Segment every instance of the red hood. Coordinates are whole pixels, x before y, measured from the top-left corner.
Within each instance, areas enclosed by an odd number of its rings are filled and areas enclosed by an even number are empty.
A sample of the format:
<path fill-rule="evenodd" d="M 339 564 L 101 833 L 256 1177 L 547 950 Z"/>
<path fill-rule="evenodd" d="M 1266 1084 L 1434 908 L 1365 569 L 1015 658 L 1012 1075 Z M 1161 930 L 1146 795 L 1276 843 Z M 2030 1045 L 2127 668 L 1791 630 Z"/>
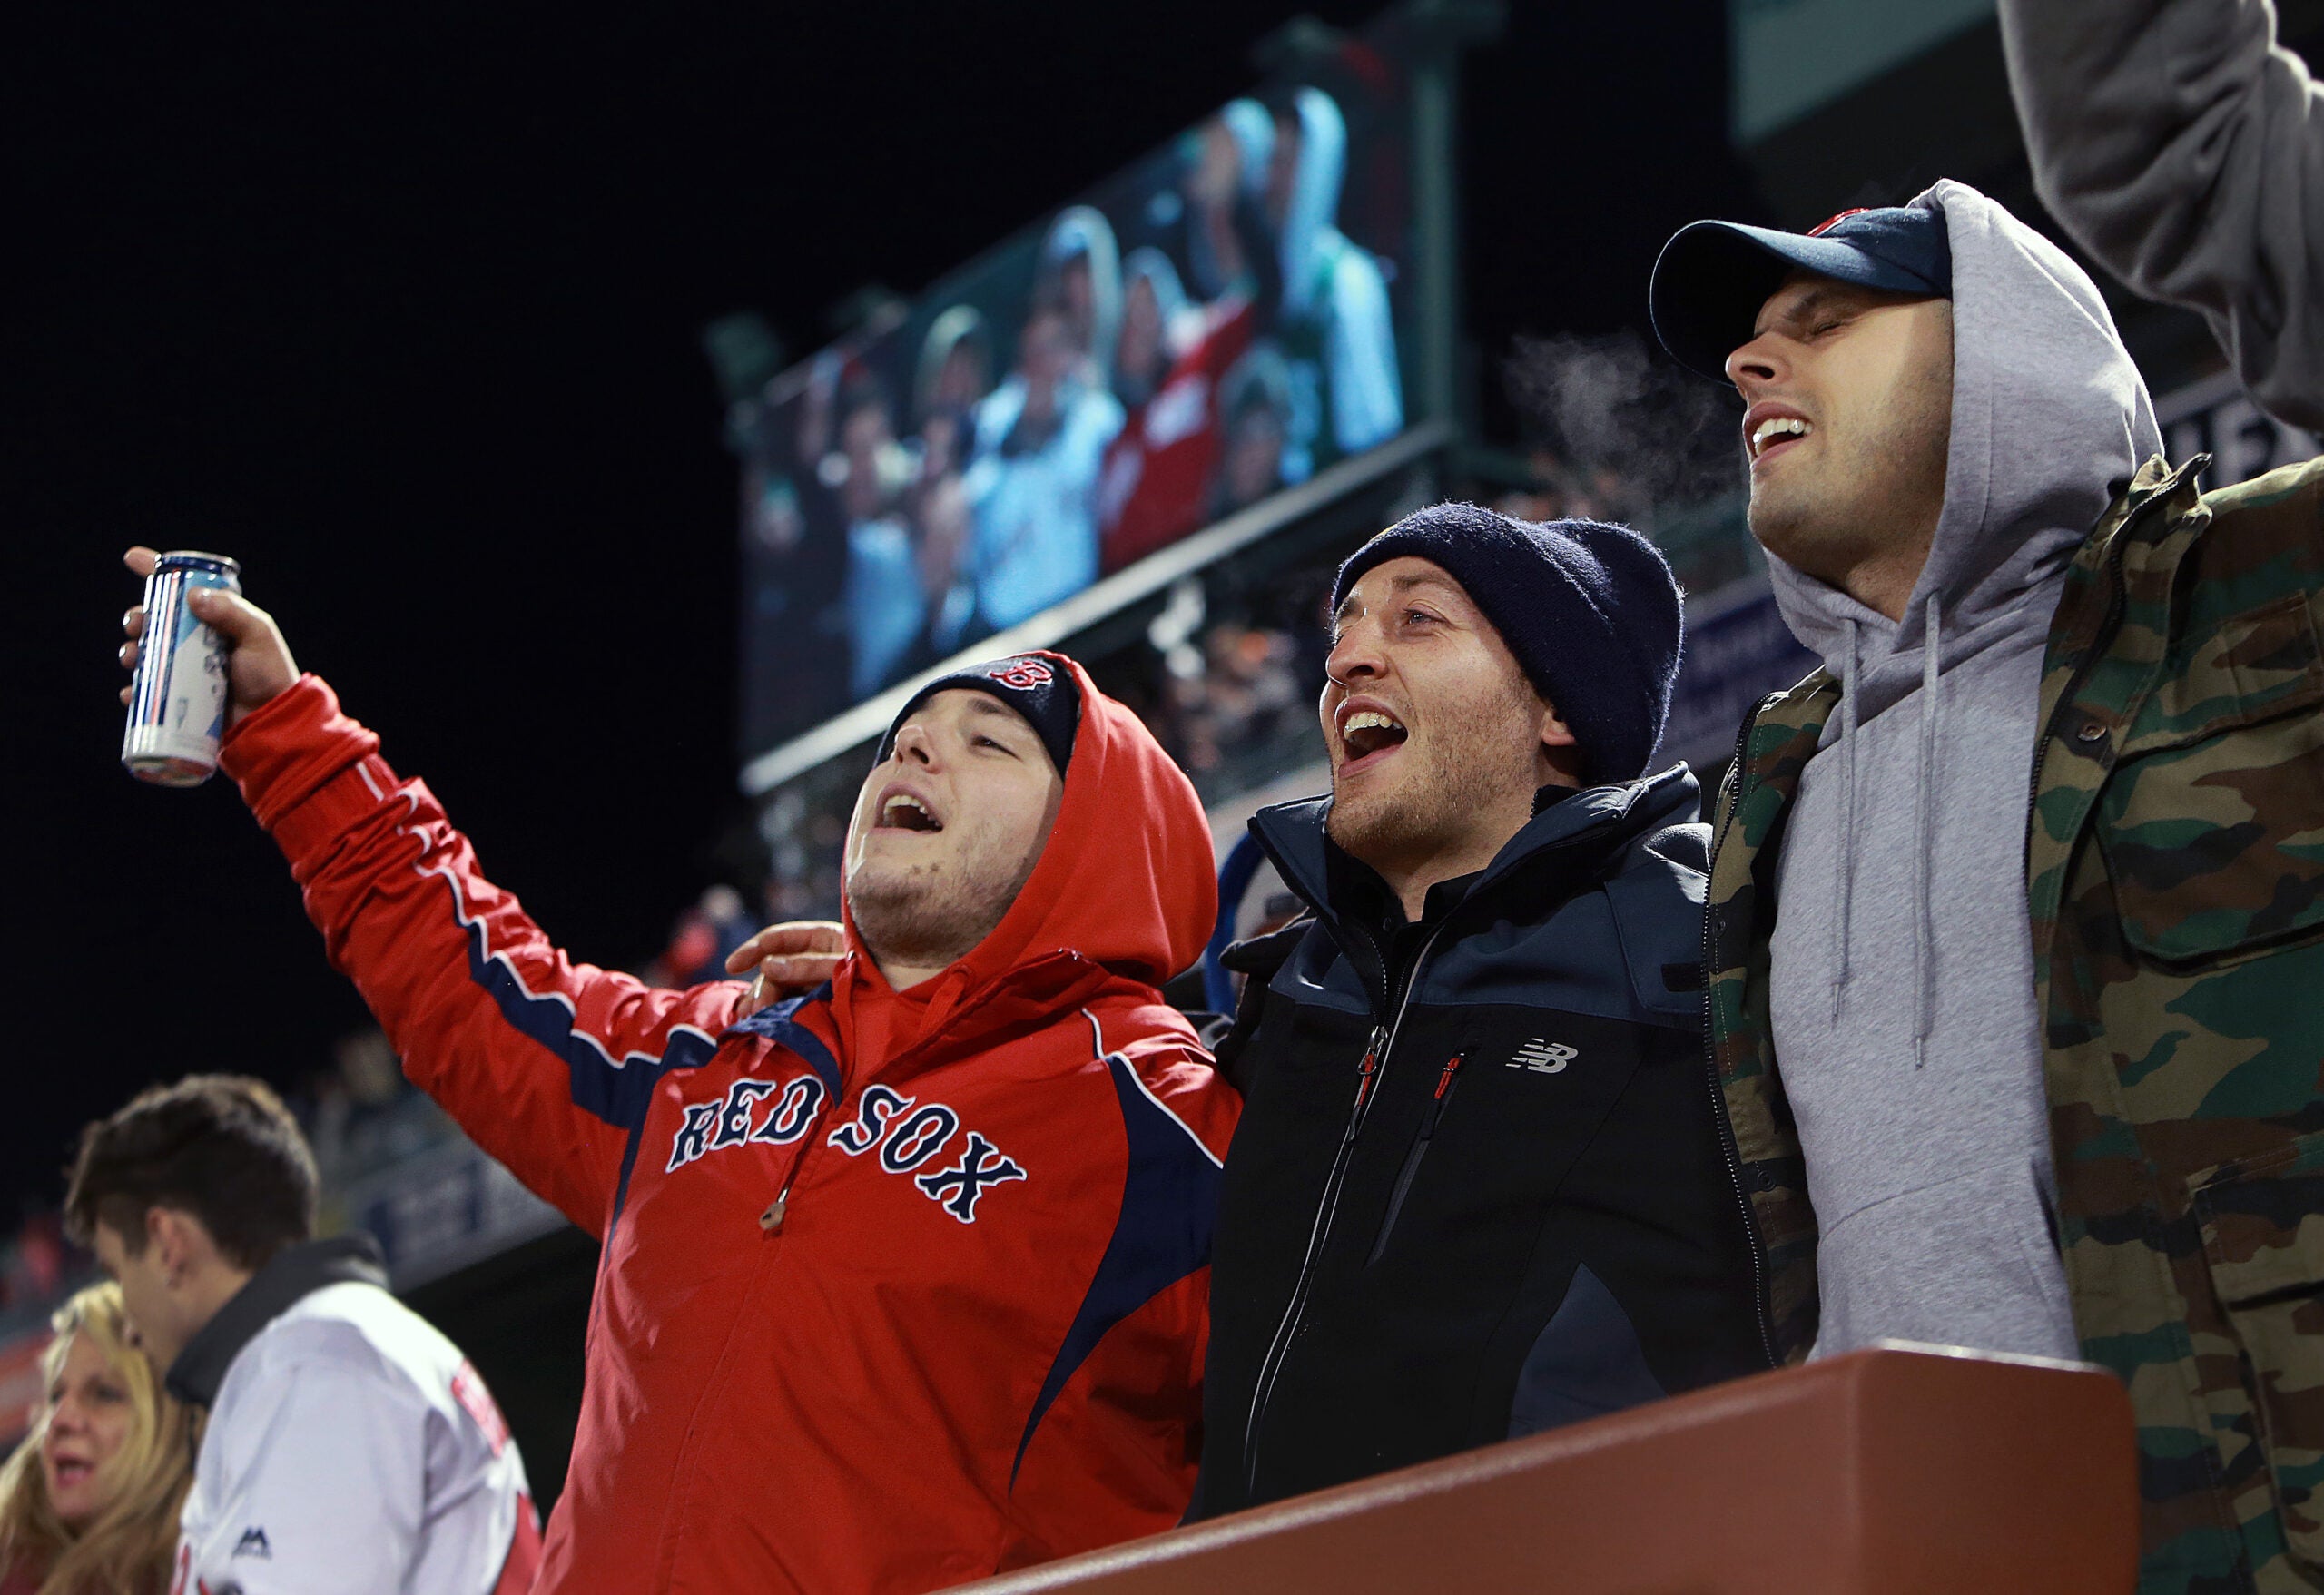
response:
<path fill-rule="evenodd" d="M 1191 783 L 1128 707 L 1100 694 L 1080 665 L 1060 654 L 1038 655 L 1071 673 L 1081 696 L 1081 714 L 1058 815 L 1042 856 L 1002 922 L 964 959 L 899 999 L 869 960 L 850 911 L 842 911 L 852 958 L 834 981 L 834 1006 L 844 1030 L 855 1029 L 850 1010 L 868 999 L 884 999 L 921 1012 L 894 1019 L 896 1031 L 884 1049 L 891 1055 L 953 1010 L 960 999 L 1040 960 L 1064 951 L 1155 989 L 1197 960 L 1216 923 L 1216 901 L 1211 831 Z"/>

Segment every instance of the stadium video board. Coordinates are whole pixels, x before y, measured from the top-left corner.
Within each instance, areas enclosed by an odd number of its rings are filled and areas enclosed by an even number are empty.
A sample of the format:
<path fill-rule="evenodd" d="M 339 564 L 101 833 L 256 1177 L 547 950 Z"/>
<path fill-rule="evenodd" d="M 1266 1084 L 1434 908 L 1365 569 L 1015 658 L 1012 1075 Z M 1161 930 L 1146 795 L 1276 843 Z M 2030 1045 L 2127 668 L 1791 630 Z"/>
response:
<path fill-rule="evenodd" d="M 743 458 L 741 753 L 747 762 L 940 661 L 1017 625 L 1220 519 L 1299 487 L 1335 464 L 1395 438 L 1407 428 L 1413 210 L 1409 81 L 1388 29 L 1375 28 L 1321 71 L 1235 102 L 1116 176 L 935 283 L 905 309 L 778 375 L 730 418 Z"/>

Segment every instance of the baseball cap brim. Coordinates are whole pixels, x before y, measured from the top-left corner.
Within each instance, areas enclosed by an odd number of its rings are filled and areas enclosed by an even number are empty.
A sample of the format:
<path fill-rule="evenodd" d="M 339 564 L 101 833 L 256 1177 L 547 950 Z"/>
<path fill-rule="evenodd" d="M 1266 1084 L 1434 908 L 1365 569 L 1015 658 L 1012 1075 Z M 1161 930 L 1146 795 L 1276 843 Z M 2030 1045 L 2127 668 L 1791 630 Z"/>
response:
<path fill-rule="evenodd" d="M 1654 330 L 1666 350 L 1682 364 L 1706 377 L 1724 381 L 1726 358 L 1751 339 L 1759 309 L 1793 270 L 1803 270 L 1857 286 L 1905 293 L 1942 294 L 1945 288 L 1903 266 L 1881 259 L 1841 238 L 1814 236 L 1723 222 L 1705 221 L 1685 226 L 1667 242 L 1656 262 L 1649 287 L 1649 310 Z"/>

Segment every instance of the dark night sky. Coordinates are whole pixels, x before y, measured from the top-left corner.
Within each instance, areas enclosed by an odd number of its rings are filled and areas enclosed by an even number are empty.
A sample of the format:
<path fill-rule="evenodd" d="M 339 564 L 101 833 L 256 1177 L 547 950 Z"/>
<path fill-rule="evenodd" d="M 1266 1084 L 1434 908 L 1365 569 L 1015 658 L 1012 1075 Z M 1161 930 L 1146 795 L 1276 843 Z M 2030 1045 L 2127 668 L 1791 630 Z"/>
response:
<path fill-rule="evenodd" d="M 8 677 L 26 688 L 0 743 L 9 810 L 6 1108 L 0 1109 L 0 1198 L 52 1199 L 76 1127 L 148 1081 L 221 1067 L 294 1081 L 363 1017 L 350 988 L 329 970 L 278 857 L 222 782 L 188 793 L 140 787 L 118 769 L 117 616 L 138 593 L 116 556 L 131 541 L 232 552 L 304 665 L 329 677 L 404 773 L 426 774 L 487 864 L 578 958 L 627 964 L 647 957 L 711 874 L 709 842 L 740 812 L 732 753 L 732 468 L 698 330 L 720 312 L 762 308 L 797 351 L 820 340 L 824 307 L 872 278 L 909 292 L 1250 86 L 1249 45 L 1297 10 L 1357 24 L 1374 5 L 1203 0 L 1152 9 L 1067 2 L 948 7 L 861 0 L 850 6 L 674 5 L 589 15 L 568 6 L 16 7 L 0 26 L 0 168 L 5 173 L 0 524 L 11 566 Z M 1755 209 L 1724 143 L 1724 7 L 1711 0 L 1646 7 L 1517 3 L 1505 39 L 1471 57 L 1462 171 L 1469 328 L 1490 362 L 1516 331 L 1639 325 L 1654 250 L 1683 221 Z"/>

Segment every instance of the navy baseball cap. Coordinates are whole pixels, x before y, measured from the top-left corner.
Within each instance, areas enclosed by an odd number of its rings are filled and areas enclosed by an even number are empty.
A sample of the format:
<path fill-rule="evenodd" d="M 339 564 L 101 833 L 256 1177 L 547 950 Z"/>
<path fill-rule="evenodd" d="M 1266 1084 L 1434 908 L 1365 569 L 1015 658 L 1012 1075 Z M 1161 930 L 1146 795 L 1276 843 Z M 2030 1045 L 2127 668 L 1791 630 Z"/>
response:
<path fill-rule="evenodd" d="M 1760 308 L 1790 272 L 1800 268 L 1846 283 L 1925 297 L 1951 297 L 1951 250 L 1944 212 L 1922 206 L 1846 210 L 1803 234 L 1709 220 L 1685 226 L 1666 243 L 1654 267 L 1649 291 L 1650 316 L 1658 338 L 1671 356 L 1697 373 L 1724 381 L 1727 357 L 1749 340 Z"/>

